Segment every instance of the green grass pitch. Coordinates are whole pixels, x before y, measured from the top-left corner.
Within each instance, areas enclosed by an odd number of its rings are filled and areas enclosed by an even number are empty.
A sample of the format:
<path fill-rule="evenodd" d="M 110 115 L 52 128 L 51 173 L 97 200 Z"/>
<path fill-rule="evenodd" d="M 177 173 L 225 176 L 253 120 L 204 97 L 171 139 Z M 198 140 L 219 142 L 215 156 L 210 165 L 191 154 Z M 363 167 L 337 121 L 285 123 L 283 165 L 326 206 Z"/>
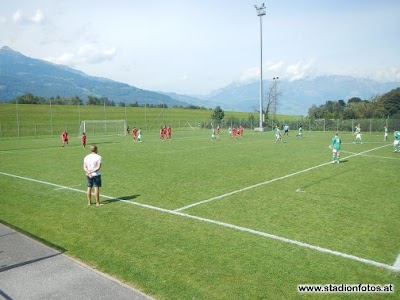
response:
<path fill-rule="evenodd" d="M 353 135 L 343 134 L 341 164 L 331 164 L 330 144 L 332 133 L 304 132 L 304 138 L 296 138 L 294 131 L 280 144 L 275 144 L 272 132 L 245 132 L 243 139 L 231 140 L 224 129 L 219 140 L 211 140 L 211 130 L 173 131 L 171 141 L 160 141 L 156 131 L 143 133 L 143 143 L 133 142 L 131 136 L 88 136 L 88 144 L 96 143 L 103 158 L 101 200 L 105 205 L 99 207 L 86 205 L 85 178 L 82 166 L 83 158 L 90 150 L 81 148 L 79 138 L 72 137 L 68 146 L 62 148 L 60 138 L 26 139 L 8 139 L 0 142 L 0 220 L 62 250 L 67 254 L 127 283 L 158 299 L 289 299 L 313 296 L 297 292 L 297 284 L 394 284 L 395 292 L 391 294 L 326 294 L 325 298 L 373 297 L 400 298 L 400 273 L 394 265 L 400 254 L 400 205 L 398 187 L 400 153 L 392 152 L 392 141 L 382 142 L 383 135 L 364 134 L 364 144 L 352 144 Z"/>

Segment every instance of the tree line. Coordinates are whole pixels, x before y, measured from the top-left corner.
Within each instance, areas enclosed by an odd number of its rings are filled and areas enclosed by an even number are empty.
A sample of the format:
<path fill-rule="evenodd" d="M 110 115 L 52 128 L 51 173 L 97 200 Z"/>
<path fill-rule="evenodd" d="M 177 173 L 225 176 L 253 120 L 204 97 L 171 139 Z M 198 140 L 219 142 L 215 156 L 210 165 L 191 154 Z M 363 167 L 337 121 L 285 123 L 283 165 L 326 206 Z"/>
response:
<path fill-rule="evenodd" d="M 85 105 L 84 101 L 78 96 L 66 97 L 63 96 L 49 97 L 36 96 L 30 93 L 25 93 L 27 94 L 20 95 L 9 101 L 9 103 L 27 104 L 62 105 Z M 116 106 L 116 103 L 106 97 L 102 97 L 88 96 L 87 98 L 86 105 L 103 106 Z M 133 103 L 126 104 L 126 103 L 122 101 L 117 104 L 122 107 L 128 106 L 131 107 L 138 107 L 159 108 L 168 108 L 167 103 L 151 104 L 144 103 L 140 104 L 136 101 Z M 209 109 L 203 106 L 189 105 L 185 106 L 179 105 L 174 105 L 173 108 L 194 109 L 199 109 L 206 110 Z"/>
<path fill-rule="evenodd" d="M 312 119 L 360 119 L 383 118 L 389 117 L 396 118 L 400 118 L 400 88 L 396 88 L 385 94 L 380 96 L 374 96 L 367 100 L 356 97 L 346 100 L 330 100 L 323 104 L 318 106 L 314 104 L 308 110 L 308 117 Z M 49 98 L 40 96 L 36 96 L 30 93 L 26 93 L 15 98 L 9 101 L 9 103 L 28 104 L 76 105 L 84 105 L 84 101 L 78 96 L 67 97 L 59 96 Z M 115 102 L 105 97 L 87 96 L 86 105 L 109 106 L 116 106 Z M 128 107 L 168 108 L 167 103 L 151 104 L 139 104 L 137 101 L 133 103 L 129 103 Z M 224 113 L 220 106 L 217 106 L 210 117 L 215 120 L 222 120 L 224 117 Z M 198 109 L 209 109 L 202 106 L 190 105 L 186 106 L 173 106 L 173 108 Z M 125 102 L 119 102 L 119 106 L 127 106 Z"/>
<path fill-rule="evenodd" d="M 343 100 L 326 101 L 326 103 L 322 105 L 312 105 L 308 112 L 308 116 L 312 119 L 361 119 L 384 118 L 389 117 L 400 118 L 400 88 L 397 88 L 381 96 L 375 96 L 368 100 L 364 100 L 357 97 L 353 97 L 346 102 Z"/>

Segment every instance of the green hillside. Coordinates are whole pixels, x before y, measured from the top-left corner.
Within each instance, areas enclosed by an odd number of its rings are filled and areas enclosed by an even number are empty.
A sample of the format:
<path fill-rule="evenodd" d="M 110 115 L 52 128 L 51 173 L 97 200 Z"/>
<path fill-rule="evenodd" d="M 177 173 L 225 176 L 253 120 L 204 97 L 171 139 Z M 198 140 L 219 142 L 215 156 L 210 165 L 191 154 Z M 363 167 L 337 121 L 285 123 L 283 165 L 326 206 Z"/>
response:
<path fill-rule="evenodd" d="M 53 64 L 43 60 L 31 58 L 24 55 L 5 46 L 0 49 L 0 101 L 6 102 L 13 99 L 18 96 L 28 93 L 44 97 L 55 97 L 58 95 L 66 97 L 71 97 L 76 96 L 86 100 L 87 96 L 105 97 L 117 103 L 121 102 L 132 103 L 152 103 L 154 104 L 165 103 L 170 106 L 175 105 L 183 105 L 188 104 L 173 99 L 167 95 L 151 91 L 144 90 L 127 84 L 114 81 L 109 79 L 92 76 L 65 66 Z"/>

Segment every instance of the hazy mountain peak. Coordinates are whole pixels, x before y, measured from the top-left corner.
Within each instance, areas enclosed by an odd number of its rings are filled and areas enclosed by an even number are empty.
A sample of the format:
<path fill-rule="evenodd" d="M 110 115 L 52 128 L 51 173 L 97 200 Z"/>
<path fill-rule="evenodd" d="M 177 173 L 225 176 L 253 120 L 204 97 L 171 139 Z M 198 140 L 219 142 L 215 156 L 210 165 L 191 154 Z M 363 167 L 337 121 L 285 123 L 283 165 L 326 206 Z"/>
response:
<path fill-rule="evenodd" d="M 0 101 L 7 101 L 13 99 L 18 96 L 28 93 L 38 96 L 49 97 L 63 96 L 67 97 L 78 96 L 85 102 L 88 96 L 101 97 L 105 97 L 117 104 L 124 101 L 126 104 L 138 102 L 140 104 L 159 104 L 164 103 L 170 106 L 177 105 L 181 105 L 185 106 L 190 104 L 172 99 L 170 96 L 150 91 L 143 90 L 127 84 L 113 81 L 109 79 L 91 76 L 79 71 L 63 65 L 58 65 L 42 60 L 28 57 L 6 46 L 0 49 L 0 86 Z"/>
<path fill-rule="evenodd" d="M 23 56 L 23 54 L 19 52 L 18 52 L 7 46 L 4 46 L 0 49 L 0 53 L 2 54 L 6 54 L 10 55 L 8 54 Z"/>
<path fill-rule="evenodd" d="M 205 96 L 195 97 L 173 93 L 167 93 L 148 91 L 123 83 L 116 82 L 109 79 L 91 76 L 66 66 L 53 64 L 44 60 L 29 58 L 5 45 L 0 50 L 0 95 L 0 101 L 7 101 L 26 93 L 47 97 L 63 96 L 67 97 L 78 96 L 85 101 L 87 96 L 106 97 L 117 104 L 121 102 L 129 103 L 166 104 L 170 107 L 174 105 L 183 106 L 195 105 L 211 108 L 220 106 L 225 110 L 233 110 L 246 112 L 255 112 L 259 106 L 259 81 L 255 80 L 248 82 L 238 81 L 216 90 Z M 368 79 L 337 75 L 323 75 L 315 77 L 306 77 L 291 81 L 281 78 L 277 81 L 278 101 L 278 113 L 298 115 L 306 115 L 308 110 L 313 104 L 320 105 L 330 100 L 347 100 L 353 97 L 357 97 L 368 100 L 373 96 L 384 94 L 400 86 L 400 82 L 380 82 Z M 263 100 L 265 106 L 272 84 L 272 79 L 263 79 Z"/>

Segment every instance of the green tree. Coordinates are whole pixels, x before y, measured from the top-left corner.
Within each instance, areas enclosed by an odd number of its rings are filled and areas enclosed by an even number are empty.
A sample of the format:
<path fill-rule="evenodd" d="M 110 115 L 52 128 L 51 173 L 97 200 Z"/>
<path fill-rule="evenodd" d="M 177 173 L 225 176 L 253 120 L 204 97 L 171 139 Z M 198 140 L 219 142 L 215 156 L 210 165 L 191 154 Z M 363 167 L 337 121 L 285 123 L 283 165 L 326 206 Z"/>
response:
<path fill-rule="evenodd" d="M 363 100 L 357 97 L 352 97 L 354 98 L 349 99 L 347 103 L 349 104 L 354 103 L 358 103 L 362 101 Z"/>
<path fill-rule="evenodd" d="M 225 113 L 220 106 L 217 106 L 213 111 L 212 116 L 211 114 L 211 119 L 217 121 L 218 123 L 222 121 L 224 119 Z"/>
<path fill-rule="evenodd" d="M 385 116 L 392 116 L 398 114 L 400 114 L 400 88 L 396 88 L 387 93 L 380 97 L 380 101 L 383 105 L 383 112 Z"/>
<path fill-rule="evenodd" d="M 100 99 L 96 97 L 92 96 L 88 96 L 88 99 L 87 104 L 90 105 L 99 105 L 103 103 L 100 103 Z"/>
<path fill-rule="evenodd" d="M 83 105 L 83 101 L 81 100 L 79 96 L 74 96 L 70 98 L 70 104 L 73 105 Z"/>

